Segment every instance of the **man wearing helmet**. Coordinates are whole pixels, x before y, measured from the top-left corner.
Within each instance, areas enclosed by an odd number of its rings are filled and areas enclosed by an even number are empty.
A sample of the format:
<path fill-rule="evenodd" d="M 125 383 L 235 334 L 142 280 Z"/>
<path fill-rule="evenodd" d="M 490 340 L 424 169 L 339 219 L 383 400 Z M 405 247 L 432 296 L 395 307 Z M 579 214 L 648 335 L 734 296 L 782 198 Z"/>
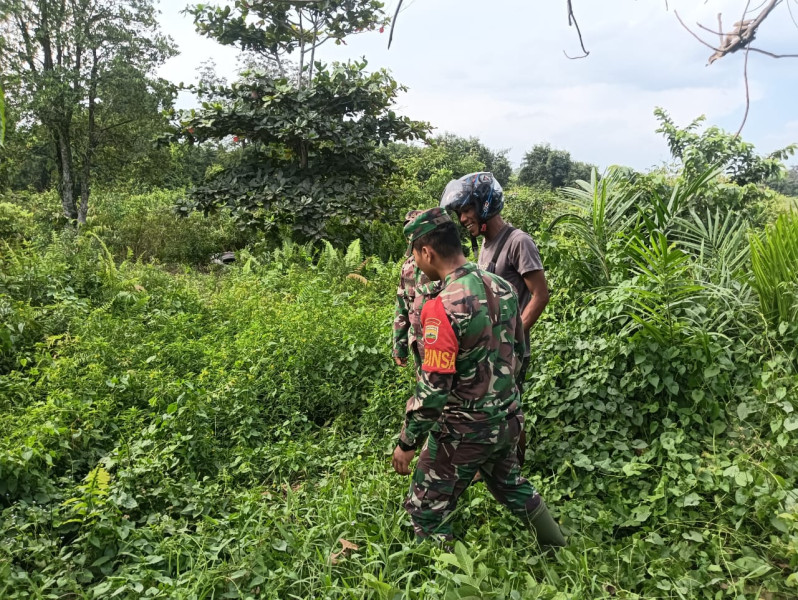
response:
<path fill-rule="evenodd" d="M 549 302 L 549 293 L 541 259 L 536 245 L 529 234 L 513 227 L 503 220 L 500 213 L 504 205 L 503 189 L 490 172 L 478 172 L 450 181 L 442 194 L 441 207 L 456 213 L 461 224 L 471 236 L 473 245 L 476 250 L 476 236 L 484 236 L 484 242 L 478 258 L 480 268 L 498 275 L 508 281 L 517 293 L 525 337 L 526 347 L 522 367 L 517 380 L 518 387 L 522 390 L 529 363 L 530 347 L 529 331 L 538 319 Z M 523 465 L 526 441 L 523 435 L 519 445 L 519 459 Z"/>

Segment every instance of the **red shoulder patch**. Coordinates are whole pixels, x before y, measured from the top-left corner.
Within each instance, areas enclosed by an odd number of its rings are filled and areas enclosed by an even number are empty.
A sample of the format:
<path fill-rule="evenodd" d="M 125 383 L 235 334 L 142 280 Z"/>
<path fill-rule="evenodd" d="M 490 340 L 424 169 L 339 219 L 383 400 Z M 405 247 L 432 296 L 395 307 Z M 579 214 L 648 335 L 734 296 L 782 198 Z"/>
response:
<path fill-rule="evenodd" d="M 456 373 L 455 365 L 459 346 L 456 336 L 447 316 L 440 298 L 436 298 L 425 303 L 421 315 L 424 345 L 424 361 L 422 367 L 425 372 L 448 373 Z"/>

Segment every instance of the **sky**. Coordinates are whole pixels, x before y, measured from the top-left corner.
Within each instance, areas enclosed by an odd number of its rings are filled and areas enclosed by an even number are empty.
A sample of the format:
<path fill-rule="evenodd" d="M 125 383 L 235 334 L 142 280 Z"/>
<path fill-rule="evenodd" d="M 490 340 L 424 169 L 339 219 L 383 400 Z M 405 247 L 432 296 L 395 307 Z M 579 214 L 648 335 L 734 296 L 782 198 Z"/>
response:
<path fill-rule="evenodd" d="M 369 69 L 387 68 L 398 82 L 410 88 L 397 100 L 396 111 L 433 124 L 435 134 L 447 132 L 479 139 L 493 150 L 507 150 L 510 160 L 519 167 L 525 152 L 540 142 L 569 151 L 573 159 L 604 167 L 620 163 L 643 171 L 671 160 L 664 138 L 656 132 L 655 106 L 663 107 L 681 127 L 704 114 L 708 123 L 736 133 L 745 114 L 744 56 L 741 51 L 706 66 L 711 52 L 681 26 L 675 14 L 711 44 L 718 37 L 699 28 L 697 22 L 716 31 L 720 11 L 726 29 L 743 15 L 746 0 L 572 0 L 589 57 L 571 61 L 563 54 L 580 55 L 577 31 L 568 25 L 565 0 L 405 0 L 397 21 L 391 50 L 387 49 L 388 31 L 363 33 L 347 39 L 347 45 L 328 44 L 317 51 L 317 59 L 328 62 L 367 58 Z M 798 58 L 775 59 L 751 52 L 747 60 L 751 105 L 742 136 L 764 154 L 798 141 Z M 212 58 L 219 74 L 233 80 L 239 52 L 196 34 L 190 16 L 180 14 L 188 4 L 185 0 L 161 0 L 161 27 L 177 44 L 180 54 L 163 65 L 158 74 L 174 82 L 195 83 L 200 64 Z M 754 46 L 778 54 L 798 54 L 798 0 L 786 0 L 761 26 Z M 399 0 L 384 0 L 387 13 L 392 16 Z M 194 101 L 184 94 L 177 104 L 184 109 Z M 749 5 L 754 12 L 763 0 L 752 0 Z"/>

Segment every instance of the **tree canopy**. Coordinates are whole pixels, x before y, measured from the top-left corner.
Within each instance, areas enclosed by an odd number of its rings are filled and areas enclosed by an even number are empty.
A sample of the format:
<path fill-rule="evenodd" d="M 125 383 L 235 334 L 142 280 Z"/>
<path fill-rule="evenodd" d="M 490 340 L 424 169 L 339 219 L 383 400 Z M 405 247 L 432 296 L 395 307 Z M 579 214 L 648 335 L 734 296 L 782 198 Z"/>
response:
<path fill-rule="evenodd" d="M 267 69 L 246 71 L 233 85 L 199 89 L 200 96 L 207 98 L 200 110 L 180 113 L 180 136 L 192 141 L 229 140 L 240 148 L 236 161 L 220 169 L 209 181 L 194 190 L 190 207 L 209 211 L 228 206 L 241 224 L 250 227 L 288 226 L 300 240 L 326 237 L 325 227 L 333 217 L 346 222 L 377 217 L 380 187 L 392 170 L 391 158 L 375 150 L 391 142 L 424 138 L 429 126 L 398 115 L 391 109 L 397 95 L 404 90 L 384 69 L 367 74 L 365 60 L 343 64 L 306 63 L 301 58 L 296 80 Z M 317 3 L 287 2 L 252 4 L 238 2 L 235 9 L 200 6 L 192 8 L 200 32 L 274 60 L 287 74 L 285 56 L 296 50 L 303 56 L 325 41 L 338 40 L 359 29 L 377 26 L 383 19 L 379 3 L 365 0 Z M 246 18 L 253 9 L 261 20 L 253 24 Z M 310 21 L 313 33 L 297 26 Z"/>
<path fill-rule="evenodd" d="M 118 143 L 125 128 L 129 131 L 128 139 L 143 137 L 140 131 L 129 132 L 131 124 L 156 119 L 161 109 L 171 104 L 170 84 L 154 77 L 154 69 L 175 51 L 170 41 L 158 31 L 154 0 L 77 0 L 70 2 L 54 2 L 50 0 L 0 0 L 0 25 L 3 35 L 0 41 L 0 59 L 4 66 L 9 103 L 14 105 L 22 122 L 43 127 L 53 151 L 58 172 L 58 185 L 64 214 L 68 219 L 84 222 L 86 218 L 94 160 L 105 144 Z"/>
<path fill-rule="evenodd" d="M 656 108 L 655 114 L 660 124 L 657 132 L 663 134 L 669 146 L 672 156 L 683 164 L 685 177 L 693 177 L 713 166 L 720 166 L 732 182 L 741 185 L 752 183 L 762 183 L 780 175 L 784 168 L 783 161 L 793 154 L 798 146 L 793 144 L 764 156 L 758 155 L 755 151 L 753 144 L 743 141 L 738 135 L 728 133 L 715 126 L 709 127 L 699 133 L 697 129 L 705 120 L 704 116 L 699 117 L 683 128 L 678 127 L 664 109 Z"/>
<path fill-rule="evenodd" d="M 524 155 L 521 167 L 518 176 L 518 182 L 523 185 L 536 186 L 553 189 L 571 185 L 578 180 L 589 180 L 591 170 L 595 166 L 584 162 L 572 161 L 569 151 L 554 149 L 548 143 L 536 145 Z"/>

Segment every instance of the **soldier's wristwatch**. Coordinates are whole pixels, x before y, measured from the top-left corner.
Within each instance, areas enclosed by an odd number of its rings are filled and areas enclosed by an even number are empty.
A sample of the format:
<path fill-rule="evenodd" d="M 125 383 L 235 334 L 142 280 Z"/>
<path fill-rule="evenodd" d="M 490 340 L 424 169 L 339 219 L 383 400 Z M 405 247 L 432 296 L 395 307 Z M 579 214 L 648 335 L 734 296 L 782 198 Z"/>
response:
<path fill-rule="evenodd" d="M 397 442 L 398 447 L 402 450 L 406 452 L 411 451 L 415 451 L 416 447 L 408 444 L 406 443 L 400 438 Z"/>

